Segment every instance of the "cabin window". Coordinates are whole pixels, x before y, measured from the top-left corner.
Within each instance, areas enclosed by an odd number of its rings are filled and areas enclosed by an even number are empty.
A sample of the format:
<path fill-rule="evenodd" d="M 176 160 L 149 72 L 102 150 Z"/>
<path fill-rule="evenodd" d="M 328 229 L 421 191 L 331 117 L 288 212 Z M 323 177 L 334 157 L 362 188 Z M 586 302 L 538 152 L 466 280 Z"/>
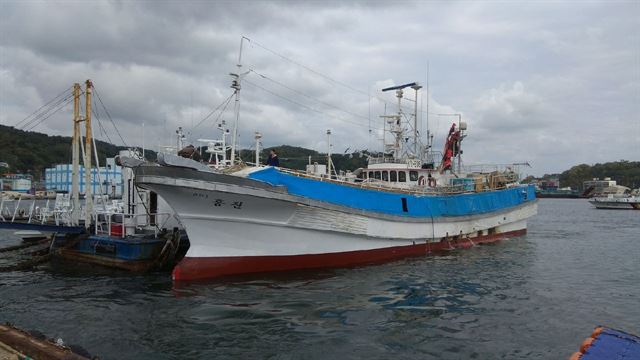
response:
<path fill-rule="evenodd" d="M 401 182 L 406 182 L 406 172 L 404 171 L 399 171 L 398 174 L 398 181 Z"/>
<path fill-rule="evenodd" d="M 397 182 L 397 171 L 390 171 L 390 181 L 393 182 Z"/>
<path fill-rule="evenodd" d="M 374 176 L 376 180 L 380 180 L 381 178 L 381 172 L 379 171 L 375 171 L 374 174 Z"/>
<path fill-rule="evenodd" d="M 388 171 L 383 171 L 382 174 L 382 179 L 383 181 L 387 181 L 389 180 L 389 176 Z"/>
<path fill-rule="evenodd" d="M 363 172 L 362 174 L 362 178 L 365 179 L 367 179 L 367 172 Z"/>
<path fill-rule="evenodd" d="M 410 171 L 410 181 L 417 181 L 418 179 L 418 172 L 416 171 Z"/>
<path fill-rule="evenodd" d="M 374 173 L 373 171 L 369 171 L 369 176 L 368 174 L 369 179 L 373 179 L 374 177 Z"/>

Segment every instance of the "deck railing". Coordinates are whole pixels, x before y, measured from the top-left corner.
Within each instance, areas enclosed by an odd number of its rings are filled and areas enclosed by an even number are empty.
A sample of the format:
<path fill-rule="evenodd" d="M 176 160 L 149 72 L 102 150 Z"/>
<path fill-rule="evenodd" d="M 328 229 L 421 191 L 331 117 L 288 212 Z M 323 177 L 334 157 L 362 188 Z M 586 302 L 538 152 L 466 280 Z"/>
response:
<path fill-rule="evenodd" d="M 335 178 L 323 175 L 320 176 L 297 170 L 282 168 L 278 168 L 278 171 L 298 177 L 306 178 L 364 189 L 368 189 L 420 195 L 451 195 L 464 193 L 477 192 L 464 189 L 464 184 L 456 185 L 450 185 L 434 187 L 424 187 L 417 185 L 411 185 L 407 188 L 396 185 L 397 183 L 386 182 L 379 180 L 365 179 L 357 179 L 360 181 L 348 180 L 345 178 Z M 488 186 L 481 191 L 494 191 L 510 187 L 516 184 L 513 178 L 502 172 L 497 174 L 488 174 Z"/>
<path fill-rule="evenodd" d="M 112 225 L 118 225 L 119 230 L 117 236 L 122 238 L 126 237 L 126 228 L 132 226 L 136 228 L 141 228 L 153 226 L 154 236 L 157 237 L 160 229 L 162 229 L 173 215 L 172 213 L 158 213 L 126 214 L 120 211 L 114 211 L 107 210 L 103 211 L 95 211 L 92 215 L 92 220 L 95 225 L 94 235 L 104 235 L 113 236 L 113 229 Z M 145 219 L 143 224 L 138 224 L 137 220 L 141 217 Z M 155 222 L 151 222 L 151 217 L 154 217 Z M 114 221 L 114 219 L 120 219 L 120 221 Z"/>

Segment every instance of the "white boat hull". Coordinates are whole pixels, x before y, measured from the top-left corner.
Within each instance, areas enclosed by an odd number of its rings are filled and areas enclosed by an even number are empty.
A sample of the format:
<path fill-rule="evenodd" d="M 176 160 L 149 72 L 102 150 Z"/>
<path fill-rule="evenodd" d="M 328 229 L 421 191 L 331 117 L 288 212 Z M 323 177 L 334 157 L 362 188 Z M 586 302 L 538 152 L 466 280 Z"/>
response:
<path fill-rule="evenodd" d="M 383 261 L 411 255 L 423 255 L 432 251 L 471 246 L 477 243 L 494 241 L 526 233 L 527 219 L 537 213 L 536 201 L 500 211 L 468 216 L 428 218 L 411 218 L 366 212 L 293 196 L 285 193 L 238 184 L 147 175 L 138 175 L 141 186 L 152 189 L 164 197 L 178 215 L 188 234 L 192 246 L 173 274 L 175 280 L 190 280 L 242 273 L 321 267 L 346 266 Z"/>

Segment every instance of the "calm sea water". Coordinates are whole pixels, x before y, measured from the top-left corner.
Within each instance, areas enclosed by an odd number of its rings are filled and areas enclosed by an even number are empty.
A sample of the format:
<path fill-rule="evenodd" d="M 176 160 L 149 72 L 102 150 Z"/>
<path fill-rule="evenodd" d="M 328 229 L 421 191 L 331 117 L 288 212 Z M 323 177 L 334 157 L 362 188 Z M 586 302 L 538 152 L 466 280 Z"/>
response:
<path fill-rule="evenodd" d="M 539 214 L 529 222 L 529 235 L 500 243 L 451 252 L 445 255 L 406 260 L 378 266 L 207 282 L 174 287 L 167 273 L 139 275 L 108 271 L 89 266 L 78 267 L 55 263 L 30 271 L 0 273 L 0 322 L 7 321 L 83 347 L 103 359 L 330 359 L 567 359 L 596 325 L 602 324 L 637 333 L 640 325 L 640 211 L 595 210 L 584 200 L 541 199 L 539 203 Z M 0 247 L 20 242 L 11 232 L 3 231 L 0 235 Z"/>

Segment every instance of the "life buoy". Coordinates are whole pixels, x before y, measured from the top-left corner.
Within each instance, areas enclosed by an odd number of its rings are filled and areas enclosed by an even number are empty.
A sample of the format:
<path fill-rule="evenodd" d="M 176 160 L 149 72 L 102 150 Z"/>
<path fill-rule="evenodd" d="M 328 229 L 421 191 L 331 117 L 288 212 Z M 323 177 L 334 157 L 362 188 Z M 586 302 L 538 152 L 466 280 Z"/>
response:
<path fill-rule="evenodd" d="M 436 185 L 436 179 L 434 177 L 430 177 L 428 180 L 428 185 L 431 187 L 435 187 Z"/>
<path fill-rule="evenodd" d="M 418 185 L 424 186 L 426 184 L 426 180 L 424 176 L 420 176 L 418 180 Z"/>

